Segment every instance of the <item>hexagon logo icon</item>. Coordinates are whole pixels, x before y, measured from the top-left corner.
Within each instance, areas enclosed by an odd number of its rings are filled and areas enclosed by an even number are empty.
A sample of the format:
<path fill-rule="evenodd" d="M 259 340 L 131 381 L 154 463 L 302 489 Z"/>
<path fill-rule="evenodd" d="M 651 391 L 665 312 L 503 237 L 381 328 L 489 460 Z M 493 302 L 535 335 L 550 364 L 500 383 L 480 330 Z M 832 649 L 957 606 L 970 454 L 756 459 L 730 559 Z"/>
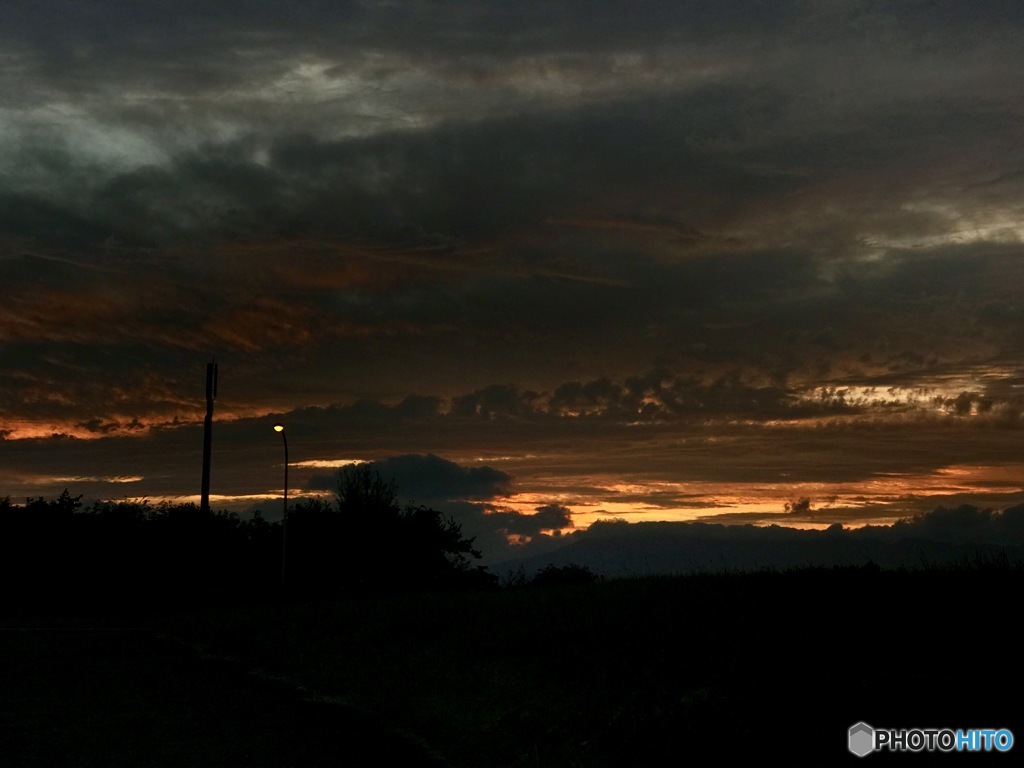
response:
<path fill-rule="evenodd" d="M 849 751 L 859 757 L 863 757 L 874 750 L 874 728 L 863 722 L 860 722 L 850 727 L 848 734 L 848 745 Z"/>

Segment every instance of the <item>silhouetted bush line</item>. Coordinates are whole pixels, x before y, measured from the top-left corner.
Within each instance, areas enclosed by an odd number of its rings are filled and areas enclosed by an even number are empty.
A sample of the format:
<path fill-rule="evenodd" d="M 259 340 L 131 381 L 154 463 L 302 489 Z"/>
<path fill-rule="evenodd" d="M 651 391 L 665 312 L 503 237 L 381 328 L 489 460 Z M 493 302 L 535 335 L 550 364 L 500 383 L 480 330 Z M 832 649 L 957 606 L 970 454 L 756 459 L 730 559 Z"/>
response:
<path fill-rule="evenodd" d="M 506 588 L 580 586 L 592 584 L 603 579 L 595 573 L 588 566 L 571 563 L 566 565 L 560 566 L 549 564 L 538 571 L 530 578 L 522 566 L 509 572 L 499 579 L 499 583 Z"/>
<path fill-rule="evenodd" d="M 22 505 L 12 504 L 9 498 L 0 499 L 0 530 L 3 536 L 1 572 L 6 584 L 5 599 L 11 603 L 80 604 L 118 604 L 124 608 L 152 606 L 169 602 L 204 603 L 255 595 L 274 588 L 280 565 L 280 526 L 269 523 L 256 514 L 250 521 L 228 512 L 203 513 L 195 504 L 152 504 L 146 501 L 98 501 L 86 507 L 66 490 L 57 499 L 30 498 Z"/>
<path fill-rule="evenodd" d="M 383 482 L 368 465 L 341 473 L 336 500 L 303 499 L 288 508 L 286 569 L 282 569 L 284 525 L 266 520 L 258 511 L 247 519 L 228 511 L 204 512 L 194 504 L 151 503 L 147 501 L 98 501 L 86 506 L 66 489 L 57 499 L 29 498 L 21 505 L 0 497 L 0 572 L 7 586 L 6 601 L 17 604 L 111 604 L 142 609 L 170 604 L 197 605 L 265 600 L 286 595 L 291 599 L 334 596 L 351 592 L 376 592 L 492 586 L 497 580 L 472 561 L 481 555 L 463 535 L 460 526 L 437 511 L 422 505 L 399 506 L 395 488 Z"/>

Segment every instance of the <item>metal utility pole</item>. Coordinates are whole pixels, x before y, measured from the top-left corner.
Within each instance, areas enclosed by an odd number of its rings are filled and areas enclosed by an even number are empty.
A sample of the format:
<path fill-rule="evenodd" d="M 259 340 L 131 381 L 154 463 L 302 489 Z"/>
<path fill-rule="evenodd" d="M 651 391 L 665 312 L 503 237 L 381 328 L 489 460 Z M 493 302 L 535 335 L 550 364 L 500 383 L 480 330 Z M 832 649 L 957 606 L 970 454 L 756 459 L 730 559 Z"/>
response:
<path fill-rule="evenodd" d="M 217 392 L 217 365 L 214 361 L 207 364 L 206 377 L 206 413 L 204 425 L 204 439 L 201 501 L 200 507 L 202 512 L 209 513 L 209 497 L 211 453 L 213 410 Z"/>

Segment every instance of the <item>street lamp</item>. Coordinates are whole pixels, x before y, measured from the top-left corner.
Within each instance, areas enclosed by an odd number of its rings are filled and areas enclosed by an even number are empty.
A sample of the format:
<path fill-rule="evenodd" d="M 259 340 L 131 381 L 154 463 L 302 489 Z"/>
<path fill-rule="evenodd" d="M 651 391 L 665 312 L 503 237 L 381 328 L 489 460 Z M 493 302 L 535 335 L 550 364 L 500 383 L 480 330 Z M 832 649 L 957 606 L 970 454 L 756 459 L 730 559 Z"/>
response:
<path fill-rule="evenodd" d="M 285 432 L 285 426 L 281 423 L 275 423 L 273 426 L 274 431 L 278 432 L 282 435 L 285 459 L 284 468 L 283 516 L 282 519 L 282 554 L 281 573 L 282 587 L 287 587 L 287 573 L 286 569 L 287 551 L 288 485 L 288 465 L 289 463 L 287 438 Z"/>

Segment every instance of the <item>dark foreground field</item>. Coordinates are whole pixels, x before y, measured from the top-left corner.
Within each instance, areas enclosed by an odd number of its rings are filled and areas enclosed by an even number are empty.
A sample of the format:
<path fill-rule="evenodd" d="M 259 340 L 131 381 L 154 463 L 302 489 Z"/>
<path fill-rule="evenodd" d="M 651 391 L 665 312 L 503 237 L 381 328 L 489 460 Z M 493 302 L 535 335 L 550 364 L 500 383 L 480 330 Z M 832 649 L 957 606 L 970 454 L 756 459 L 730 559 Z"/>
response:
<path fill-rule="evenodd" d="M 860 760 L 847 751 L 846 730 L 858 721 L 889 728 L 1010 728 L 1018 738 L 1024 733 L 1017 623 L 1024 573 L 1013 569 L 965 568 L 912 573 L 853 569 L 617 580 L 589 584 L 324 601 L 272 601 L 241 607 L 98 616 L 81 607 L 63 616 L 47 611 L 7 616 L 0 637 L 0 764 L 7 766 L 180 766 L 447 765 L 456 768 L 531 766 L 646 766 L 711 765 L 727 757 L 827 765 Z M 1015 762 L 1021 746 L 1008 753 L 981 755 L 871 754 L 868 761 Z"/>

